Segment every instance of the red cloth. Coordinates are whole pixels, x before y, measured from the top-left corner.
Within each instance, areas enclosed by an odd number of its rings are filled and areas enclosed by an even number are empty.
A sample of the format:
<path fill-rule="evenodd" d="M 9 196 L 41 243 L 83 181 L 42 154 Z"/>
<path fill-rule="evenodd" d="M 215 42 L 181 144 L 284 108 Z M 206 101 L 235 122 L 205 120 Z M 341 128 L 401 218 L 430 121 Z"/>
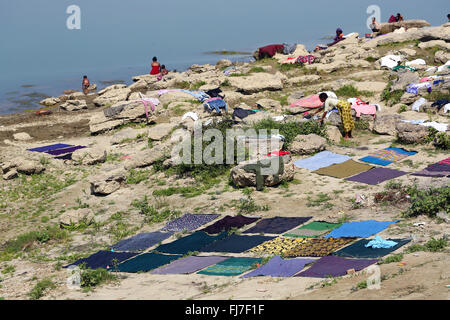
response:
<path fill-rule="evenodd" d="M 276 53 L 283 50 L 284 49 L 284 45 L 278 44 L 274 44 L 276 45 L 270 45 L 262 47 L 259 48 L 259 55 L 260 59 L 262 57 L 264 53 L 268 55 L 270 56 L 268 57 L 273 57 Z"/>
<path fill-rule="evenodd" d="M 388 21 L 390 23 L 397 22 L 395 15 L 394 17 L 392 14 Z"/>
<path fill-rule="evenodd" d="M 156 66 L 152 66 L 152 70 L 150 72 L 151 75 L 155 75 L 160 73 L 159 70 L 159 65 L 154 65 Z"/>
<path fill-rule="evenodd" d="M 285 151 L 279 150 L 281 151 L 275 151 L 268 154 L 266 155 L 269 156 L 280 156 L 288 154 L 290 154 L 290 153 Z"/>

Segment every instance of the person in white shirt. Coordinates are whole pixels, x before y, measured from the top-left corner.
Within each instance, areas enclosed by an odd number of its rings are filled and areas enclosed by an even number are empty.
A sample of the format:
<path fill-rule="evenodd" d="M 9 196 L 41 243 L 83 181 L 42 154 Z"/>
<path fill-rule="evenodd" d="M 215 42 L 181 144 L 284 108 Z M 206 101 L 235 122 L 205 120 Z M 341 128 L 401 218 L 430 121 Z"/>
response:
<path fill-rule="evenodd" d="M 345 134 L 344 139 L 348 140 L 348 139 L 352 138 L 352 131 L 355 127 L 354 122 L 351 111 L 351 106 L 350 102 L 343 100 L 339 100 L 335 98 L 330 97 L 325 93 L 320 93 L 319 98 L 324 105 L 324 112 L 322 117 L 320 121 L 322 122 L 328 112 L 334 108 L 337 108 L 339 112 L 344 129 Z"/>

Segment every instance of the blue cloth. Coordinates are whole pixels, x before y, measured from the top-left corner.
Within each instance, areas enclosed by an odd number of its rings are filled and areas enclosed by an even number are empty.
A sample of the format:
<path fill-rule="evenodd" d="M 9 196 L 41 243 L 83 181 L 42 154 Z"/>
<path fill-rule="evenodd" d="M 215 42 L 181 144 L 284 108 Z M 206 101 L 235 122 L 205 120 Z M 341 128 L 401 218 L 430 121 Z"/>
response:
<path fill-rule="evenodd" d="M 368 221 L 353 222 L 349 222 L 345 223 L 340 227 L 333 230 L 327 235 L 323 237 L 326 238 L 334 237 L 332 238 L 351 237 L 362 237 L 360 238 L 368 237 L 372 235 L 380 232 L 385 229 L 391 224 L 398 222 L 398 220 L 394 221 L 384 221 L 366 220 Z"/>
<path fill-rule="evenodd" d="M 180 91 L 193 95 L 198 101 L 203 102 L 205 100 L 210 98 L 211 97 L 204 92 L 202 91 L 192 91 L 184 89 L 183 89 Z"/>
<path fill-rule="evenodd" d="M 111 250 L 112 249 L 119 251 L 139 251 L 144 250 L 170 237 L 174 232 L 151 232 L 149 233 L 144 233 L 138 234 L 130 238 L 121 241 L 111 246 Z"/>
<path fill-rule="evenodd" d="M 73 145 L 65 144 L 54 144 L 52 145 L 51 145 L 40 147 L 35 148 L 31 149 L 26 149 L 29 151 L 40 152 L 44 152 L 48 151 L 53 150 L 70 147 L 74 146 Z"/>
<path fill-rule="evenodd" d="M 385 166 L 390 164 L 394 161 L 388 161 L 390 160 L 383 159 L 376 157 L 371 156 L 367 156 L 360 159 L 358 160 L 362 161 L 378 165 Z"/>
<path fill-rule="evenodd" d="M 371 247 L 375 249 L 378 248 L 389 248 L 393 247 L 397 245 L 397 242 L 389 240 L 386 240 L 380 237 L 381 236 L 376 236 L 376 237 L 365 245 L 365 247 Z"/>
<path fill-rule="evenodd" d="M 139 253 L 127 252 L 114 252 L 101 250 L 96 253 L 86 258 L 80 259 L 71 264 L 63 267 L 66 268 L 73 265 L 79 265 L 85 263 L 86 268 L 96 269 L 99 268 L 112 269 L 114 265 L 114 260 L 116 260 L 120 263 L 128 259 L 137 255 Z"/>
<path fill-rule="evenodd" d="M 327 167 L 334 164 L 338 164 L 346 161 L 351 159 L 351 157 L 344 155 L 337 154 L 327 151 L 323 151 L 311 157 L 295 161 L 294 164 L 297 167 L 312 170 L 317 170 L 321 168 Z"/>
<path fill-rule="evenodd" d="M 227 105 L 225 101 L 221 99 L 217 99 L 215 100 L 209 101 L 204 104 L 205 109 L 207 108 L 210 113 L 213 109 L 215 109 L 217 113 L 221 113 L 221 110 L 219 109 L 224 108 L 226 112 L 227 110 Z"/>

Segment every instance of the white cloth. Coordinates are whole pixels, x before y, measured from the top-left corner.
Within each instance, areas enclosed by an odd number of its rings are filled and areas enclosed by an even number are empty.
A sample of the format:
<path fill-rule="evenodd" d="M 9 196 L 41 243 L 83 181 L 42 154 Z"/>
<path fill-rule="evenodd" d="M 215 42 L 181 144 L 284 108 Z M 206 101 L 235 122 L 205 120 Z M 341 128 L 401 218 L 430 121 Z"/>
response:
<path fill-rule="evenodd" d="M 190 117 L 192 120 L 197 121 L 198 119 L 198 115 L 194 112 L 189 112 L 185 113 L 182 117 L 182 120 L 184 120 L 188 117 Z"/>
<path fill-rule="evenodd" d="M 414 102 L 412 106 L 412 110 L 415 111 L 420 112 L 420 107 L 426 103 L 428 101 L 425 98 L 421 97 L 421 98 Z"/>
<path fill-rule="evenodd" d="M 444 111 L 442 112 L 446 113 L 450 111 L 450 103 L 449 103 L 445 105 L 444 106 Z"/>
<path fill-rule="evenodd" d="M 448 61 L 443 65 L 437 68 L 437 72 L 440 72 L 445 70 L 449 68 L 450 68 L 450 60 Z"/>
<path fill-rule="evenodd" d="M 274 121 L 280 122 L 278 121 L 282 121 L 288 116 L 282 115 L 280 116 L 274 116 L 272 117 Z"/>
<path fill-rule="evenodd" d="M 405 66 L 416 65 L 426 65 L 426 64 L 425 60 L 421 59 L 416 59 L 412 61 L 410 61 L 405 63 Z"/>
<path fill-rule="evenodd" d="M 388 55 L 383 57 L 382 56 L 380 63 L 381 67 L 385 66 L 391 69 L 398 65 L 399 62 L 403 60 L 403 56 L 399 55 Z"/>
<path fill-rule="evenodd" d="M 435 122 L 426 122 L 426 120 L 403 120 L 401 121 L 419 125 L 420 125 L 428 127 L 432 127 L 437 130 L 441 132 L 443 132 L 447 131 L 447 124 Z"/>

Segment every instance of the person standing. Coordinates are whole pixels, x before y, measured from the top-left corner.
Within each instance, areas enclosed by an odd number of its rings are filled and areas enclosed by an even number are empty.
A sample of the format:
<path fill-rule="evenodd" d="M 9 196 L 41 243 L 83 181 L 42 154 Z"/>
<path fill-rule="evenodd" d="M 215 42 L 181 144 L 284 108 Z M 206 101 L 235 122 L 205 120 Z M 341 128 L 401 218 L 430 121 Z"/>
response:
<path fill-rule="evenodd" d="M 157 62 L 157 57 L 153 57 L 152 61 L 153 61 L 151 65 L 152 67 L 151 71 L 150 72 L 151 75 L 155 75 L 160 73 L 160 64 L 161 63 Z"/>
<path fill-rule="evenodd" d="M 345 135 L 346 140 L 352 138 L 352 131 L 355 126 L 351 111 L 351 106 L 350 102 L 344 100 L 340 100 L 330 97 L 325 93 L 321 93 L 319 96 L 320 101 L 324 104 L 324 112 L 322 117 L 320 121 L 322 123 L 327 113 L 334 108 L 337 108 L 339 112 L 341 120 L 343 124 Z"/>
<path fill-rule="evenodd" d="M 82 85 L 83 92 L 86 96 L 88 94 L 89 90 L 90 83 L 89 80 L 86 75 L 83 76 Z"/>

